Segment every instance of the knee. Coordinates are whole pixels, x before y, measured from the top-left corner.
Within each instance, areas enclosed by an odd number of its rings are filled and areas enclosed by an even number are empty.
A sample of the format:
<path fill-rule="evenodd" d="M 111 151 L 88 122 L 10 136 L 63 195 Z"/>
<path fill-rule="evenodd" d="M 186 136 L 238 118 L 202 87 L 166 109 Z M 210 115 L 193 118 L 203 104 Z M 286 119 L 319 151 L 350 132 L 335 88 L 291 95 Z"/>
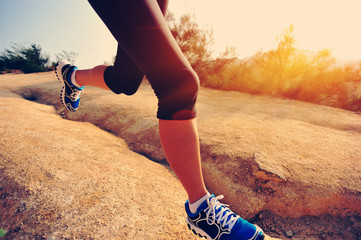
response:
<path fill-rule="evenodd" d="M 182 94 L 182 91 L 180 91 L 181 96 L 184 92 L 186 98 L 186 102 L 189 102 L 193 104 L 192 106 L 195 105 L 200 87 L 200 81 L 198 76 L 193 69 L 190 73 L 190 75 L 184 83 L 184 86 L 180 87 L 180 89 L 184 89 Z"/>
<path fill-rule="evenodd" d="M 184 73 L 177 77 L 178 81 L 174 81 L 172 85 L 167 89 L 164 90 L 164 93 L 158 96 L 159 100 L 158 107 L 158 118 L 168 120 L 180 120 L 191 119 L 196 117 L 196 111 L 195 106 L 197 99 L 200 86 L 200 82 L 197 74 L 192 70 Z"/>
<path fill-rule="evenodd" d="M 186 103 L 187 102 L 193 102 L 197 98 L 200 86 L 200 83 L 198 75 L 196 74 L 194 70 L 190 70 L 192 71 L 188 71 L 182 76 L 182 80 L 177 83 L 175 83 L 169 91 L 173 92 L 175 98 L 178 98 Z"/>

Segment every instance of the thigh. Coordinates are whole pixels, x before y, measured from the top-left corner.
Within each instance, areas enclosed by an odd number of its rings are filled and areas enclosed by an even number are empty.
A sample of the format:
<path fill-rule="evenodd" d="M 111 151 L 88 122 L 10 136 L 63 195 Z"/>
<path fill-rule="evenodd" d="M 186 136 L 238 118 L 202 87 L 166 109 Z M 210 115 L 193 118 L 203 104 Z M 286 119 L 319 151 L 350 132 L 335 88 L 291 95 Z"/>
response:
<path fill-rule="evenodd" d="M 198 78 L 187 60 L 183 54 L 170 31 L 159 6 L 155 0 L 132 0 L 132 8 L 127 9 L 133 13 L 128 15 L 127 19 L 121 18 L 125 23 L 118 29 L 116 37 L 119 43 L 127 54 L 137 65 L 147 77 L 154 91 L 158 98 L 158 110 L 157 117 L 161 119 L 174 119 L 177 112 L 182 112 L 181 118 L 192 118 L 195 114 L 195 105 L 199 84 Z M 184 115 L 183 110 L 187 110 Z"/>
<path fill-rule="evenodd" d="M 156 87 L 158 80 L 164 79 L 169 75 L 174 76 L 176 72 L 185 69 L 189 69 L 190 65 L 184 56 L 168 28 L 163 15 L 162 10 L 165 12 L 158 4 L 156 0 L 88 0 L 91 4 L 118 42 L 119 45 L 125 53 L 148 78 Z M 166 7 L 167 1 L 161 0 L 158 2 Z"/>
<path fill-rule="evenodd" d="M 120 71 L 125 72 L 123 73 L 128 76 L 135 75 L 133 76 L 138 76 L 143 73 L 142 72 L 142 71 L 132 59 L 128 55 L 123 48 L 121 44 L 119 44 L 118 47 L 116 56 L 114 64 L 114 67 Z M 164 16 L 165 16 L 167 9 L 168 4 L 168 0 L 157 0 L 158 5 L 163 15 Z M 110 21 L 112 22 L 107 25 L 111 25 L 109 27 L 115 35 L 117 31 L 116 26 L 120 24 L 116 21 L 111 21 L 109 18 L 108 23 Z M 106 18 L 108 18 L 112 17 L 110 16 Z"/>
<path fill-rule="evenodd" d="M 90 0 L 88 1 L 106 25 L 118 42 L 118 47 L 114 65 L 115 66 L 108 70 L 106 76 L 107 76 L 106 80 L 107 84 L 114 92 L 119 93 L 127 91 L 129 84 L 129 91 L 133 92 L 133 89 L 137 89 L 137 85 L 139 86 L 143 77 L 144 73 L 126 52 L 121 43 L 125 39 L 131 42 L 137 38 L 142 37 L 148 38 L 146 33 L 140 29 L 137 31 L 131 31 L 136 33 L 134 37 L 133 34 L 122 34 L 125 29 L 130 29 L 134 27 L 138 21 L 146 22 L 149 18 L 148 14 L 144 15 L 144 11 L 149 12 L 145 9 L 150 5 L 155 5 L 151 8 L 157 8 L 157 14 L 159 14 L 158 8 L 162 12 L 163 18 L 166 13 L 168 4 L 168 0 L 149 1 L 151 2 L 134 0 L 134 2 L 121 0 L 116 1 L 108 0 Z M 146 57 L 148 51 L 143 50 L 136 51 L 145 57 L 143 62 L 147 62 L 150 61 Z M 137 50 L 139 46 L 135 43 L 128 47 L 130 52 L 131 51 Z M 138 19 L 143 17 L 143 20 Z M 149 24 L 144 24 L 145 26 Z"/>
<path fill-rule="evenodd" d="M 119 45 L 124 52 L 147 77 L 158 98 L 158 118 L 167 119 L 174 113 L 183 110 L 193 110 L 199 85 L 199 80 L 189 63 L 183 54 L 171 33 L 164 18 L 162 10 L 156 0 L 120 0 L 116 1 L 104 0 L 88 0 L 92 3 L 99 4 L 94 9 L 107 8 L 105 12 L 98 13 L 118 42 Z M 167 3 L 167 0 L 162 3 Z"/>

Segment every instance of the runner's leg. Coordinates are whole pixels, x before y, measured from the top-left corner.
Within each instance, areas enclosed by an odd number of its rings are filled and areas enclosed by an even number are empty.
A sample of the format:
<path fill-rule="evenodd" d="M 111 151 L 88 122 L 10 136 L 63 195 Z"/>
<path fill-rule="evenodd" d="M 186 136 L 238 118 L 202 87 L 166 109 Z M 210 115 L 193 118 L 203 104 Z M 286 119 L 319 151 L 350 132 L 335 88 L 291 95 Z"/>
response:
<path fill-rule="evenodd" d="M 168 28 L 161 10 L 155 0 L 144 0 L 124 1 L 120 0 L 110 9 L 106 1 L 89 1 L 108 27 L 126 53 L 147 77 L 153 88 L 158 98 L 158 110 L 157 117 L 159 118 L 160 138 L 169 163 L 183 185 L 189 197 L 192 202 L 204 196 L 207 192 L 204 185 L 200 162 L 199 145 L 195 116 L 195 106 L 199 84 L 199 79 L 184 56 Z"/>

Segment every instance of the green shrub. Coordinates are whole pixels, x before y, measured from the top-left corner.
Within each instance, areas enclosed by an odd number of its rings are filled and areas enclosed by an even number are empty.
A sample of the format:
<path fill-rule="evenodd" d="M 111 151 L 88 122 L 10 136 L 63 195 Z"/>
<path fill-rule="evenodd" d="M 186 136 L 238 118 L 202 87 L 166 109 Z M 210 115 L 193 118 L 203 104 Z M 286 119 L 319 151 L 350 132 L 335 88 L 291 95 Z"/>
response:
<path fill-rule="evenodd" d="M 36 44 L 31 44 L 27 46 L 23 44 L 14 44 L 9 48 L 4 50 L 0 57 L 0 71 L 13 70 L 20 70 L 24 73 L 40 72 L 47 71 L 48 67 L 49 57 L 41 52 L 43 51 L 40 46 Z"/>

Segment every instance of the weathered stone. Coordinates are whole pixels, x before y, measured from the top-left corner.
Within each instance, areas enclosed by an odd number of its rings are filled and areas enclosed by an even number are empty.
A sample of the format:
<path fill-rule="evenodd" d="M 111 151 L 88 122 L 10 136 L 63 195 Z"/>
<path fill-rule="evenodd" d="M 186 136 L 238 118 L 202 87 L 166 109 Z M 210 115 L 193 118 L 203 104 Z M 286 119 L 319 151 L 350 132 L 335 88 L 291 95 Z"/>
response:
<path fill-rule="evenodd" d="M 338 216 L 361 215 L 361 147 L 361 116 L 348 111 L 295 101 L 233 92 L 226 92 L 208 89 L 201 89 L 198 104 L 198 122 L 205 180 L 207 185 L 212 192 L 225 195 L 225 201 L 230 204 L 235 211 L 245 217 L 253 217 L 262 210 L 269 210 L 282 216 L 295 217 L 328 214 Z M 63 112 L 59 100 L 59 86 L 51 73 L 38 74 L 0 76 L 0 87 L 4 105 L 1 109 L 7 107 L 26 112 L 29 117 L 21 117 L 25 119 L 44 113 L 40 119 L 54 119 L 46 114 L 55 112 L 40 105 L 25 106 L 16 109 L 13 105 L 17 95 L 55 106 L 57 113 L 71 120 L 89 122 L 109 131 L 122 138 L 131 149 L 157 161 L 166 162 L 159 141 L 156 114 L 157 100 L 148 84 L 143 84 L 138 92 L 133 96 L 116 95 L 106 91 L 88 87 L 82 96 L 79 110 L 75 113 Z M 25 141 L 21 138 L 1 140 L 19 145 L 18 154 L 1 160 L 8 161 L 10 157 L 20 157 L 23 150 L 34 153 L 42 149 L 37 143 L 38 126 L 42 126 L 42 121 L 36 124 L 28 125 L 20 131 L 33 132 L 32 141 Z M 87 147 L 94 148 L 88 158 L 100 161 L 101 157 L 95 149 L 114 162 L 120 158 L 119 153 L 112 155 L 107 151 L 124 151 L 112 145 L 107 146 L 94 142 Z M 61 154 L 70 147 L 63 143 L 55 140 L 49 145 L 58 151 L 52 158 L 64 157 L 71 164 L 78 164 L 72 154 L 67 155 Z M 53 170 L 41 170 L 44 179 L 69 178 L 68 172 Z M 97 130 L 85 136 L 79 129 L 74 136 L 79 136 L 86 146 Z M 13 126 L 21 126 L 21 122 L 9 120 L 8 114 L 2 113 L 3 119 L 9 128 Z M 24 172 L 15 175 L 22 184 L 21 177 L 26 172 L 25 167 L 31 166 L 30 162 L 23 165 L 15 165 Z M 30 191 L 43 192 L 44 188 L 37 184 L 31 185 Z M 64 199 L 70 203 L 75 197 L 72 192 Z M 71 219 L 72 215 L 59 215 L 58 217 Z M 36 163 L 36 157 L 42 158 L 37 155 L 30 161 Z M 87 175 L 79 174 L 79 180 Z M 56 136 L 55 130 L 49 130 Z M 12 90 L 16 95 L 7 92 Z M 27 204 L 27 209 L 32 207 Z"/>
<path fill-rule="evenodd" d="M 130 151 L 126 143 L 117 137 L 89 123 L 70 121 L 60 117 L 52 106 L 27 101 L 16 95 L 0 90 L 0 196 L 0 227 L 8 231 L 3 239 L 170 239 L 198 239 L 186 227 L 184 204 L 187 196 L 180 184 L 168 167 L 151 161 L 143 156 Z"/>

